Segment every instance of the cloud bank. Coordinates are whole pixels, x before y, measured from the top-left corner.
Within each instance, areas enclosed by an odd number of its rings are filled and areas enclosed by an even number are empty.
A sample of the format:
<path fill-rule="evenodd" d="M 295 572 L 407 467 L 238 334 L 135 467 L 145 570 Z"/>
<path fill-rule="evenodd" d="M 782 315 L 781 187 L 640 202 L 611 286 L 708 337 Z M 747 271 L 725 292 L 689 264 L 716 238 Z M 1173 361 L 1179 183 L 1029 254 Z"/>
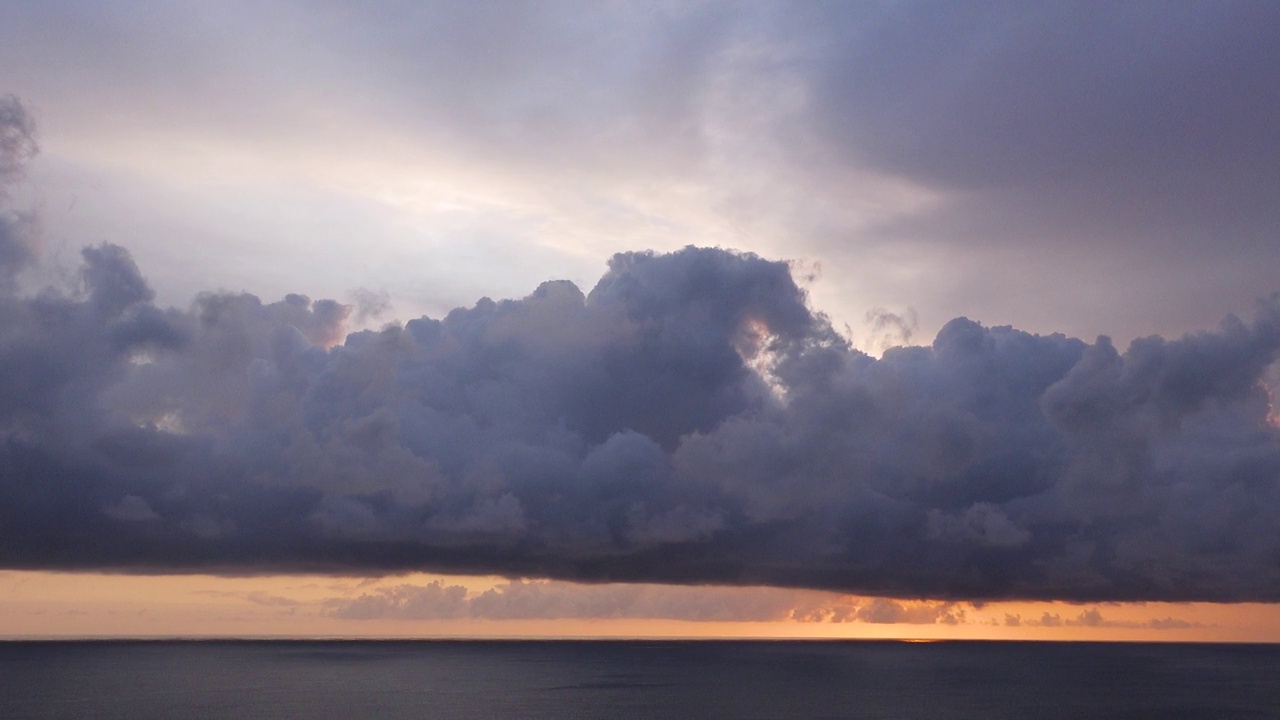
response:
<path fill-rule="evenodd" d="M 347 335 L 348 306 L 295 294 L 270 304 L 247 294 L 206 293 L 185 310 L 161 307 L 127 251 L 113 244 L 86 248 L 76 283 L 24 293 L 16 279 L 33 258 L 28 217 L 10 209 L 0 221 L 0 565 L 9 568 L 224 572 L 393 572 L 413 569 L 589 581 L 786 586 L 935 599 L 1280 600 L 1280 445 L 1265 384 L 1280 349 L 1280 296 L 1259 301 L 1255 317 L 1177 339 L 1143 338 L 1121 353 L 1104 337 L 1093 343 L 954 319 L 927 346 L 894 348 L 877 359 L 854 350 L 807 301 L 786 263 L 711 247 L 616 254 L 588 294 L 566 281 L 548 281 L 522 300 L 482 300 L 444 315 Z M 15 177 L 34 146 L 28 117 L 11 98 L 1 108 L 5 177 Z"/>

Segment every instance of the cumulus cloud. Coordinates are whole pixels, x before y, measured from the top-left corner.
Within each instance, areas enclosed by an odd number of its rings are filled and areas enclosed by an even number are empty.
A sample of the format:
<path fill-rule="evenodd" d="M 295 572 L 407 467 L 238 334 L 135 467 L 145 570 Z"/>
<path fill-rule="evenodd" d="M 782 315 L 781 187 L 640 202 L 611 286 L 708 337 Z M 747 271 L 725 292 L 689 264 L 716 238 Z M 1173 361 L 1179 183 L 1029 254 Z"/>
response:
<path fill-rule="evenodd" d="M 1122 352 L 1105 337 L 1091 342 L 954 319 L 926 346 L 889 348 L 879 360 L 853 349 L 809 303 L 786 263 L 713 247 L 617 254 L 589 293 L 566 281 L 547 281 L 523 299 L 480 301 L 444 315 L 347 334 L 352 307 L 295 293 L 270 303 L 248 294 L 204 293 L 188 309 L 162 308 L 127 250 L 110 244 L 86 248 L 76 282 L 27 294 L 7 282 L 0 300 L 0 564 L 10 568 L 253 572 L 286 571 L 374 572 L 414 569 L 589 581 L 791 586 L 905 598 L 1127 600 L 1280 600 L 1280 447 L 1266 386 L 1280 349 L 1280 295 L 1261 300 L 1253 317 L 1178 338 L 1144 337 Z M 477 605 L 493 613 L 526 591 L 557 607 L 548 590 L 514 587 Z M 896 605 L 858 609 L 861 619 L 899 617 Z M 22 273 L 28 257 L 3 254 L 6 274 Z M 25 114 L 9 109 L 5 123 L 26 133 Z M 416 608 L 421 591 L 407 591 L 394 602 Z"/>
<path fill-rule="evenodd" d="M 965 610 L 952 603 L 943 602 L 908 604 L 884 598 L 876 598 L 858 609 L 856 617 L 858 621 L 879 624 L 934 624 L 939 623 L 952 625 L 965 623 Z"/>
<path fill-rule="evenodd" d="M 1018 614 L 1005 614 L 1004 625 L 1011 627 L 1023 626 L 1056 628 L 1063 627 L 1110 628 L 1164 630 L 1175 630 L 1207 627 L 1204 624 L 1171 617 L 1155 618 L 1140 621 L 1130 620 L 1108 620 L 1098 608 L 1086 608 L 1073 617 L 1064 617 L 1059 613 L 1043 612 L 1039 618 L 1025 620 Z"/>

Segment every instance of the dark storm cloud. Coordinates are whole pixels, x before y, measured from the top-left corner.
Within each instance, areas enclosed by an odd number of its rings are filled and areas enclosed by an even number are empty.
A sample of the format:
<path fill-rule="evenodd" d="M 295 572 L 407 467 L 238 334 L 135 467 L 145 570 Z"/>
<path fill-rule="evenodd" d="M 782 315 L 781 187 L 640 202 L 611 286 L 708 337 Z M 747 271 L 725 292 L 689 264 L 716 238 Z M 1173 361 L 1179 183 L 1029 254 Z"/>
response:
<path fill-rule="evenodd" d="M 22 295 L 10 282 L 0 297 L 0 564 L 12 568 L 230 572 L 435 570 L 584 580 L 794 586 L 904 597 L 1231 600 L 1280 600 L 1280 445 L 1264 385 L 1280 347 L 1280 297 L 1260 302 L 1254 318 L 1178 339 L 1145 338 L 1121 354 L 1105 337 L 1094 343 L 953 319 L 927 347 L 894 348 L 877 360 L 851 349 L 807 303 L 788 266 L 749 254 L 691 247 L 671 254 L 618 253 L 590 294 L 565 281 L 544 283 L 523 300 L 482 301 L 444 316 L 345 335 L 349 306 L 294 294 L 272 304 L 247 294 L 205 293 L 187 310 L 161 309 L 126 250 L 103 244 L 86 250 L 76 286 Z M 456 591 L 443 586 L 366 604 L 454 603 Z M 886 602 L 857 611 L 865 621 L 897 621 L 904 607 Z M 469 600 L 498 614 L 511 597 Z"/>

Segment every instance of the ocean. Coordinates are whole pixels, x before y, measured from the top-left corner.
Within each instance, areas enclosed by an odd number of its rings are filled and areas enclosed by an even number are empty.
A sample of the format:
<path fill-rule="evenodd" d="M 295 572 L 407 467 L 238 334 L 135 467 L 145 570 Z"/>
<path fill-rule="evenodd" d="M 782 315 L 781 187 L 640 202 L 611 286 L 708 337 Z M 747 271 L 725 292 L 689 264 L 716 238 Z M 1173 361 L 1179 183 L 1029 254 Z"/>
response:
<path fill-rule="evenodd" d="M 204 718 L 341 720 L 450 719 L 764 719 L 989 720 L 1003 718 L 1228 720 L 1238 718 L 1280 719 L 1280 645 L 1258 645 L 994 642 L 788 641 L 136 641 L 0 642 L 0 716 L 7 719 L 200 719 Z"/>

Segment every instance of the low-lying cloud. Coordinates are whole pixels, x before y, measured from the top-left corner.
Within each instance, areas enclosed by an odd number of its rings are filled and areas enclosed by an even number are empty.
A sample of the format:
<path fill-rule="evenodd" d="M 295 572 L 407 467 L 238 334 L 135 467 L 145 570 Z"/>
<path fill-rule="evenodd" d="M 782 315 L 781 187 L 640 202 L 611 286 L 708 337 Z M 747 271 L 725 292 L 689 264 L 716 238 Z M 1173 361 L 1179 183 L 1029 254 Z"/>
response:
<path fill-rule="evenodd" d="M 901 624 L 912 625 L 1001 625 L 1005 626 L 1177 630 L 1205 627 L 1199 623 L 1171 617 L 1130 620 L 1107 619 L 1098 607 L 1087 607 L 1072 615 L 1046 611 L 1025 620 L 1021 614 L 1005 613 L 1003 621 L 969 614 L 975 607 L 963 602 L 866 598 L 831 592 L 764 587 L 686 586 L 614 583 L 591 585 L 559 581 L 515 579 L 478 592 L 440 579 L 421 584 L 405 583 L 374 588 L 354 596 L 329 598 L 321 603 L 327 616 L 349 620 L 398 620 L 407 621 L 473 619 L 496 621 L 521 620 L 672 620 L 692 622 L 759 622 Z M 293 605 L 287 598 L 250 593 L 242 598 L 255 604 Z"/>
<path fill-rule="evenodd" d="M 1064 618 L 1061 614 L 1045 611 L 1037 618 L 1023 619 L 1020 614 L 1005 614 L 1004 625 L 1008 627 L 1018 627 L 1023 626 L 1047 628 L 1074 627 L 1161 630 L 1180 630 L 1206 627 L 1201 623 L 1167 616 L 1163 618 L 1153 618 L 1141 621 L 1125 620 L 1110 620 L 1105 618 L 1098 608 L 1091 608 L 1080 611 L 1076 616 Z"/>
<path fill-rule="evenodd" d="M 586 585 L 554 581 L 511 580 L 480 592 L 469 592 L 463 585 L 447 585 L 439 580 L 424 584 L 404 584 L 372 590 L 354 598 L 334 599 L 328 603 L 331 616 L 348 619 L 404 619 L 413 620 L 474 618 L 492 620 L 565 619 L 660 619 L 702 622 L 846 622 L 858 619 L 860 604 L 856 599 L 831 593 L 776 588 L 694 587 L 641 584 L 617 584 Z"/>
<path fill-rule="evenodd" d="M 1229 317 L 1217 331 L 1135 341 L 1123 354 L 1104 337 L 1093 343 L 954 319 L 927 346 L 890 348 L 879 360 L 854 350 L 807 301 L 786 264 L 728 250 L 690 247 L 670 254 L 620 253 L 588 294 L 567 281 L 549 281 L 521 300 L 489 301 L 374 331 L 345 332 L 352 307 L 296 294 L 270 304 L 248 294 L 206 293 L 187 309 L 161 308 L 127 250 L 110 244 L 87 248 L 75 286 L 22 292 L 15 280 L 34 258 L 26 216 L 8 210 L 0 224 L 0 564 L 8 568 L 371 573 L 417 569 L 587 581 L 787 586 L 939 600 L 1017 598 L 1096 600 L 1280 600 L 1280 445 L 1265 384 L 1280 348 L 1280 296 L 1262 300 L 1252 320 Z M 32 133 L 19 104 L 7 99 L 0 117 L 19 157 Z"/>
<path fill-rule="evenodd" d="M 568 619 L 591 620 L 626 619 L 654 619 L 699 622 L 766 622 L 908 624 L 965 624 L 966 610 L 956 602 L 918 601 L 899 602 L 885 598 L 860 598 L 829 592 L 766 587 L 686 586 L 617 583 L 589 585 L 555 581 L 514 580 L 500 583 L 482 592 L 471 592 L 461 585 L 447 585 L 442 581 L 377 588 L 353 598 L 336 598 L 326 602 L 330 616 L 346 619 L 430 620 L 467 618 L 491 620 Z"/>

